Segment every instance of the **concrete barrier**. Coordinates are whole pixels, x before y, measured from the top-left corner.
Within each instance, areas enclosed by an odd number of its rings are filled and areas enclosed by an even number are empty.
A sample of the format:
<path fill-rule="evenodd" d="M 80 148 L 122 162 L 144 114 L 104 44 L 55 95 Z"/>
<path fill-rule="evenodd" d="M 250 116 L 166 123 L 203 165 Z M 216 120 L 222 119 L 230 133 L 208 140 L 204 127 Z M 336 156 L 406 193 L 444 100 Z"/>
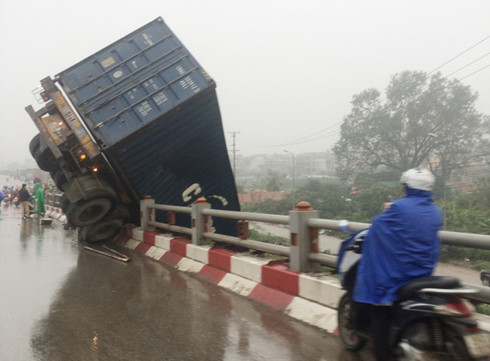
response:
<path fill-rule="evenodd" d="M 162 263 L 191 274 L 199 278 L 235 293 L 283 312 L 296 319 L 333 333 L 337 327 L 336 310 L 337 301 L 343 293 L 339 281 L 334 277 L 323 274 L 304 274 L 289 270 L 284 261 L 273 261 L 250 256 L 232 251 L 223 247 L 214 247 L 207 245 L 193 245 L 189 239 L 182 237 L 175 237 L 169 234 L 160 234 L 155 231 L 146 231 L 126 225 L 121 235 L 113 242 L 128 248 L 134 250 Z"/>
<path fill-rule="evenodd" d="M 59 221 L 63 224 L 67 223 L 66 215 L 62 212 L 61 208 L 54 206 L 50 205 L 46 205 L 45 208 L 46 210 L 45 217 L 50 218 L 52 218 Z"/>

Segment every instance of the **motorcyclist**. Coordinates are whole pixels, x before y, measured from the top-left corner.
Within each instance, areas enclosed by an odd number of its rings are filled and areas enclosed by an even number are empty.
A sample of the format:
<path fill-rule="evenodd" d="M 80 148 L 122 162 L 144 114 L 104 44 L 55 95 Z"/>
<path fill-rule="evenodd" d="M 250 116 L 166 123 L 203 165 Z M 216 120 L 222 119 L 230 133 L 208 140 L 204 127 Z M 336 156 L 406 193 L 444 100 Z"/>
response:
<path fill-rule="evenodd" d="M 385 212 L 375 217 L 363 244 L 362 256 L 358 268 L 353 297 L 359 314 L 370 314 L 371 333 L 373 337 L 376 359 L 385 361 L 390 358 L 389 349 L 386 345 L 390 323 L 393 302 L 397 300 L 397 290 L 411 280 L 415 278 L 431 275 L 438 260 L 440 247 L 440 242 L 437 236 L 438 231 L 442 223 L 442 214 L 439 208 L 433 204 L 433 197 L 432 192 L 434 181 L 434 177 L 428 169 L 415 168 L 408 170 L 402 174 L 400 181 L 405 187 L 407 197 L 394 201 Z"/>

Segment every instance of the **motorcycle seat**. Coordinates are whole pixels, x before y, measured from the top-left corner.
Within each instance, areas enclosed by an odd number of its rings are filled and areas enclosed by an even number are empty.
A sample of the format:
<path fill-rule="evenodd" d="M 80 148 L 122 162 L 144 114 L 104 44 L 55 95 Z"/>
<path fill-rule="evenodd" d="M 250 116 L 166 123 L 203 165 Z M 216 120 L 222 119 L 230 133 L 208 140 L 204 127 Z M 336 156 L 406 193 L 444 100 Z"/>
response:
<path fill-rule="evenodd" d="M 404 300 L 409 298 L 417 292 L 422 289 L 427 288 L 431 288 L 450 289 L 463 287 L 462 286 L 459 279 L 454 277 L 448 276 L 428 276 L 415 279 L 409 282 L 405 285 L 400 288 L 397 293 L 400 300 Z"/>

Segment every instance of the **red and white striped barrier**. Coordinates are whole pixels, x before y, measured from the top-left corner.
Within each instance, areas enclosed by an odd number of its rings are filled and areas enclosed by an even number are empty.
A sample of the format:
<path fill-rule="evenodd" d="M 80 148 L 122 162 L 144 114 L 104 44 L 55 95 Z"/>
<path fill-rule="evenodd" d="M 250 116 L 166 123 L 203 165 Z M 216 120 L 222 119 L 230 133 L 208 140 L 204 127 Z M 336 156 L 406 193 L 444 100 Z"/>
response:
<path fill-rule="evenodd" d="M 123 233 L 116 242 L 127 248 L 134 250 L 158 261 L 174 267 L 181 271 L 191 273 L 202 279 L 241 295 L 284 312 L 292 317 L 331 332 L 335 330 L 337 325 L 335 308 L 339 299 L 343 292 L 337 279 L 327 276 L 304 274 L 288 270 L 287 266 L 281 261 L 273 261 L 257 258 L 232 251 L 222 247 L 200 246 L 193 245 L 187 238 L 161 234 L 154 231 L 145 231 L 128 225 L 124 227 Z"/>
<path fill-rule="evenodd" d="M 45 217 L 50 218 L 56 219 L 57 220 L 64 224 L 67 222 L 66 215 L 62 212 L 61 208 L 47 205 L 45 207 L 46 210 Z"/>

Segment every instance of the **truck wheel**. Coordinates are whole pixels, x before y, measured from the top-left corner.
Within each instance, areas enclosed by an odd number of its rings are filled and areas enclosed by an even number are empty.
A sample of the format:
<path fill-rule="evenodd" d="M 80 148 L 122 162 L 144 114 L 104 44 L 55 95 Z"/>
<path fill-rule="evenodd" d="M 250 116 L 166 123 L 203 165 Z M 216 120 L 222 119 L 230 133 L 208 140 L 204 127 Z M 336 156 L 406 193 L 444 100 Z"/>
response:
<path fill-rule="evenodd" d="M 63 190 L 63 186 L 67 181 L 67 179 L 63 172 L 59 170 L 55 170 L 50 172 L 51 177 L 56 186 L 59 190 Z"/>
<path fill-rule="evenodd" d="M 488 286 L 486 287 L 490 286 L 490 279 L 487 277 L 483 277 L 482 280 L 482 285 L 484 286 Z"/>
<path fill-rule="evenodd" d="M 120 204 L 115 207 L 113 212 L 111 216 L 109 217 L 114 218 L 119 218 L 123 220 L 127 220 L 130 216 L 129 210 L 128 209 L 125 205 L 121 204 Z"/>
<path fill-rule="evenodd" d="M 102 197 L 86 200 L 81 200 L 77 202 L 68 204 L 65 214 L 69 223 L 75 226 L 80 227 L 88 226 L 101 220 L 113 209 L 113 199 Z"/>
<path fill-rule="evenodd" d="M 33 158 L 34 158 L 40 169 L 48 172 L 50 171 L 54 171 L 57 167 L 55 158 L 51 151 L 47 145 L 43 140 L 39 132 L 31 141 L 29 145 L 29 149 Z"/>
<path fill-rule="evenodd" d="M 47 148 L 43 150 L 40 150 L 38 155 L 35 159 L 40 169 L 41 169 L 48 172 L 56 169 L 57 165 L 56 166 L 56 161 L 53 154 L 49 148 Z"/>
<path fill-rule="evenodd" d="M 67 194 L 62 194 L 61 198 L 60 199 L 60 207 L 63 213 L 66 215 L 66 211 L 70 203 L 66 195 Z"/>
<path fill-rule="evenodd" d="M 34 159 L 35 157 L 35 155 L 38 151 L 40 147 L 40 133 L 39 133 L 33 137 L 29 144 L 29 149 L 31 154 Z"/>
<path fill-rule="evenodd" d="M 123 222 L 121 219 L 112 219 L 110 220 L 104 220 L 92 226 L 88 226 L 82 227 L 80 231 L 81 239 L 88 242 L 99 242 L 107 240 L 115 236 L 119 231 L 122 226 Z"/>

